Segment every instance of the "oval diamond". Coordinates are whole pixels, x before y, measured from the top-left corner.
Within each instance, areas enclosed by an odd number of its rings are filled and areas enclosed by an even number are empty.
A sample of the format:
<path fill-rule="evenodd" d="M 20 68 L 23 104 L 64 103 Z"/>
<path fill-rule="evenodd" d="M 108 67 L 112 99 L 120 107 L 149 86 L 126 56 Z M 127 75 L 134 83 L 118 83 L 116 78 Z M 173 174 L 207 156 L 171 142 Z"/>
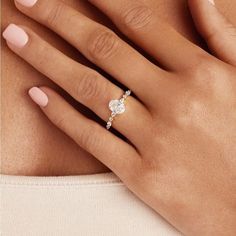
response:
<path fill-rule="evenodd" d="M 123 103 L 119 100 L 114 100 L 110 101 L 109 105 L 109 109 L 113 112 L 117 114 L 121 114 L 125 112 L 125 107 L 124 103 Z"/>

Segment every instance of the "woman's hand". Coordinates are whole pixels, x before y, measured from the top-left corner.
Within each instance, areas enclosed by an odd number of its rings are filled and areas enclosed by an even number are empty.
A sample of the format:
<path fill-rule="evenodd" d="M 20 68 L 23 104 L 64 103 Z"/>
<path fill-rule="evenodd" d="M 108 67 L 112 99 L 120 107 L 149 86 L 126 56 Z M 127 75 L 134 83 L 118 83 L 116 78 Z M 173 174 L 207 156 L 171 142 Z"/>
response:
<path fill-rule="evenodd" d="M 169 26 L 160 20 L 154 11 L 140 1 L 131 0 L 127 1 L 123 0 L 111 1 L 89 0 L 110 17 L 122 32 L 153 57 L 158 66 L 144 57 L 107 28 L 91 20 L 57 0 L 48 1 L 38 0 L 17 0 L 16 5 L 19 10 L 55 31 L 73 45 L 89 59 L 131 90 L 137 97 L 127 97 L 125 113 L 115 117 L 113 127 L 127 138 L 129 142 L 124 141 L 95 122 L 83 116 L 73 108 L 55 92 L 45 87 L 33 88 L 29 91 L 30 95 L 52 122 L 65 132 L 81 146 L 106 165 L 121 178 L 128 188 L 182 232 L 188 235 L 236 235 L 236 230 L 236 67 L 236 29 L 223 17 L 210 0 L 189 0 L 189 6 L 198 29 L 216 56 L 211 55 L 187 40 Z M 11 25 L 4 31 L 4 36 L 10 48 L 37 69 L 58 84 L 75 98 L 93 111 L 106 122 L 110 115 L 108 104 L 110 100 L 120 98 L 123 93 L 122 89 L 105 78 L 99 73 L 72 60 L 44 41 L 28 28 Z"/>

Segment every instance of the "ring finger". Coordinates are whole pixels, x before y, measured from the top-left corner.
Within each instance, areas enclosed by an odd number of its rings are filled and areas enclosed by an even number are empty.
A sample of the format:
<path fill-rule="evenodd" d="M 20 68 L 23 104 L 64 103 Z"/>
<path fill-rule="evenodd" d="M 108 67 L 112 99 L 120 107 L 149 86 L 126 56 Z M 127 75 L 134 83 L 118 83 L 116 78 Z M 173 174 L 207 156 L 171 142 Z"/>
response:
<path fill-rule="evenodd" d="M 157 81 L 168 76 L 169 73 L 156 66 L 149 61 L 143 56 L 121 39 L 112 31 L 100 24 L 90 19 L 59 0 L 41 1 L 43 0 L 32 1 L 36 2 L 31 8 L 18 3 L 24 1 L 17 0 L 16 3 L 17 8 L 24 13 L 39 22 L 45 25 L 60 35 L 87 57 L 91 61 L 103 69 L 128 88 L 132 89 L 137 96 L 145 103 L 151 104 L 152 100 L 146 91 L 153 91 L 153 80 Z M 145 83 L 145 89 L 143 89 Z"/>
<path fill-rule="evenodd" d="M 38 70 L 63 88 L 77 100 L 92 110 L 106 122 L 109 117 L 111 112 L 109 111 L 108 106 L 109 101 L 113 99 L 118 99 L 122 96 L 123 92 L 120 88 L 115 85 L 95 71 L 76 62 L 43 40 L 28 28 L 23 29 L 15 25 L 10 24 L 3 34 L 8 43 L 8 46 L 16 53 Z M 127 101 L 126 109 L 125 113 L 116 117 L 113 124 L 114 128 L 127 137 L 132 142 L 136 145 L 140 143 L 140 139 L 135 133 L 143 132 L 141 128 L 144 124 L 150 118 L 149 113 L 145 107 L 139 102 L 134 97 L 130 96 Z"/>

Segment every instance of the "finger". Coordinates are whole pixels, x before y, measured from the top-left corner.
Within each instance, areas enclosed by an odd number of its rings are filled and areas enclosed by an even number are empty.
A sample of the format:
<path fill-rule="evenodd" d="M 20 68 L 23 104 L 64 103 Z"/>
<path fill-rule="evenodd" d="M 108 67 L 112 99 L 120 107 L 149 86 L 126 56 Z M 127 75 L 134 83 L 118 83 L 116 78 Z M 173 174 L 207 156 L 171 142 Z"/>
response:
<path fill-rule="evenodd" d="M 191 12 L 198 30 L 202 35 L 208 44 L 209 48 L 218 56 L 218 58 L 235 66 L 236 66 L 236 29 L 220 12 L 217 8 L 213 0 L 189 0 L 189 4 Z"/>
<path fill-rule="evenodd" d="M 172 70 L 179 70 L 186 67 L 186 60 L 190 63 L 195 61 L 198 54 L 202 50 L 182 36 L 166 23 L 162 21 L 152 7 L 146 4 L 142 1 L 130 0 L 129 1 L 123 0 L 116 1 L 110 0 L 103 1 L 97 0 L 88 0 L 108 15 L 119 28 L 125 34 L 155 58 L 160 63 L 166 68 Z"/>
<path fill-rule="evenodd" d="M 3 34 L 7 41 L 10 48 L 34 67 L 52 80 L 64 89 L 77 100 L 89 108 L 105 121 L 107 121 L 111 113 L 108 107 L 110 100 L 120 98 L 124 92 L 118 87 L 93 70 L 74 61 L 46 42 L 28 28 L 23 29 L 15 25 L 9 25 Z M 126 107 L 126 113 L 116 117 L 112 126 L 129 139 L 132 143 L 137 144 L 143 143 L 143 140 L 136 133 L 142 132 L 142 128 L 147 121 L 150 115 L 146 108 L 138 101 L 133 97 L 131 96 L 127 98 Z M 18 45 L 20 41 L 22 45 Z"/>
<path fill-rule="evenodd" d="M 143 87 L 151 88 L 153 83 L 153 78 L 162 78 L 165 72 L 155 66 L 135 50 L 126 43 L 120 39 L 117 35 L 107 28 L 93 21 L 67 5 L 61 1 L 57 0 L 52 0 L 48 1 L 38 0 L 35 5 L 29 8 L 22 5 L 16 1 L 17 8 L 24 13 L 55 31 L 78 49 L 89 59 L 114 77 L 130 89 L 144 102 L 149 97 Z"/>
<path fill-rule="evenodd" d="M 133 147 L 103 128 L 95 122 L 86 118 L 69 105 L 66 101 L 55 92 L 49 88 L 45 87 L 39 87 L 41 88 L 34 87 L 29 90 L 29 94 L 33 101 L 39 105 L 42 110 L 53 123 L 74 140 L 77 144 L 90 153 L 113 171 L 120 176 L 124 174 L 130 168 L 136 164 L 140 159 L 136 151 Z"/>

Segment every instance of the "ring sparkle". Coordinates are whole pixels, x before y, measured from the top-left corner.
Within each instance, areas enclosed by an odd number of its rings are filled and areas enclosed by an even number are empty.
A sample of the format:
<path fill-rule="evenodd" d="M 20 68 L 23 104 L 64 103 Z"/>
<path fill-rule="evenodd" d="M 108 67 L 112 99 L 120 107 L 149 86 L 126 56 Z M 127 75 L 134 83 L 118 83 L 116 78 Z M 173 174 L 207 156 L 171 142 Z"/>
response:
<path fill-rule="evenodd" d="M 107 130 L 109 130 L 111 127 L 113 122 L 116 115 L 124 113 L 126 109 L 125 106 L 125 102 L 129 95 L 130 97 L 131 93 L 131 90 L 127 90 L 119 100 L 111 100 L 109 103 L 109 108 L 111 112 L 111 114 L 106 125 Z"/>

